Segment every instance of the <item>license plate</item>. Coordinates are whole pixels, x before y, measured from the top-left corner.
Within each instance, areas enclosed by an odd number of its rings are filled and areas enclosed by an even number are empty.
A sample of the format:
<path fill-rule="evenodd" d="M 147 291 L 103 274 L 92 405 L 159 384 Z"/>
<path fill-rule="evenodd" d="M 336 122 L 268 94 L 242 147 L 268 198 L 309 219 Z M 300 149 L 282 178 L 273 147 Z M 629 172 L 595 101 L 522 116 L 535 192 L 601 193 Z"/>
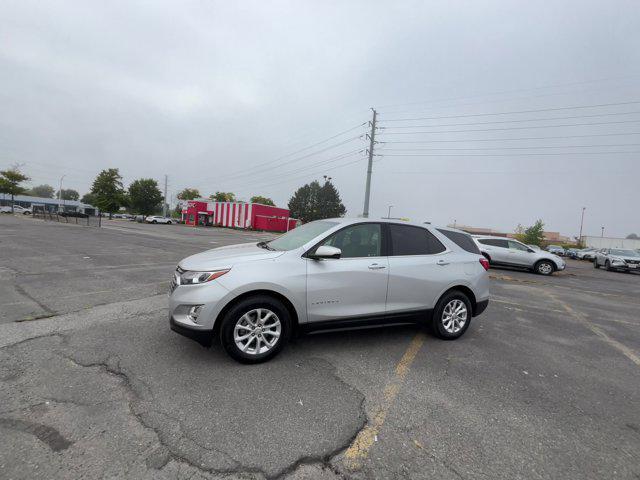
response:
<path fill-rule="evenodd" d="M 628 267 L 632 269 L 634 269 L 638 267 L 638 265 L 636 264 L 629 264 Z"/>

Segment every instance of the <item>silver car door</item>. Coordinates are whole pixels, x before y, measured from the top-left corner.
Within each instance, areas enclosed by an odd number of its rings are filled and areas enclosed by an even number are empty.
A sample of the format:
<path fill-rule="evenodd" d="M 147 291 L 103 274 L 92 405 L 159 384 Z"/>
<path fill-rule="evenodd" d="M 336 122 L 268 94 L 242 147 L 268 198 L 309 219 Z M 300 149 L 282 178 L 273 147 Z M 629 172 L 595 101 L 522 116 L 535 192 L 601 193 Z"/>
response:
<path fill-rule="evenodd" d="M 456 278 L 465 278 L 462 263 L 452 261 L 455 254 L 447 249 L 428 229 L 409 225 L 389 224 L 390 249 L 389 264 L 389 284 L 387 298 L 387 315 L 392 316 L 399 313 L 414 312 L 433 309 L 440 293 Z"/>
<path fill-rule="evenodd" d="M 315 322 L 358 317 L 369 317 L 384 314 L 385 310 L 388 278 L 388 257 L 384 256 L 382 226 L 378 223 L 360 223 L 345 227 L 332 235 L 321 244 L 341 248 L 342 257 L 338 259 L 307 260 L 307 310 L 309 322 Z"/>
<path fill-rule="evenodd" d="M 510 263 L 515 265 L 532 267 L 535 262 L 534 259 L 535 254 L 529 252 L 527 247 L 519 242 L 512 240 L 508 240 L 509 250 Z"/>

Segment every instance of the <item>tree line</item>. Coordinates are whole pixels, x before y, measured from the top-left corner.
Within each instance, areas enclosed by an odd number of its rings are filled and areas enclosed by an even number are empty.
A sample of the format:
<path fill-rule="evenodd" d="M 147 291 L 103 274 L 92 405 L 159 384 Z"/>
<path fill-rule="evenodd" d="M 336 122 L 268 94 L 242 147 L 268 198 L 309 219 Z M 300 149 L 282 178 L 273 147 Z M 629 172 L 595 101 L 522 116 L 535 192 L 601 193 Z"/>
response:
<path fill-rule="evenodd" d="M 29 189 L 22 185 L 31 179 L 20 170 L 19 166 L 15 165 L 9 169 L 0 171 L 0 193 L 10 194 L 13 204 L 15 195 L 27 195 L 44 198 L 59 198 L 63 200 L 77 200 L 97 207 L 101 212 L 110 214 L 118 212 L 123 208 L 135 213 L 147 216 L 162 211 L 165 200 L 156 180 L 149 178 L 135 179 L 126 190 L 118 168 L 110 168 L 101 171 L 93 181 L 90 191 L 80 198 L 79 192 L 72 189 L 63 189 L 56 191 L 52 186 L 45 184 L 35 186 Z M 307 222 L 320 219 L 344 216 L 346 209 L 337 190 L 330 180 L 326 178 L 323 185 L 316 181 L 303 185 L 295 191 L 288 203 L 291 217 Z M 216 191 L 207 198 L 219 202 L 237 202 L 234 192 Z M 186 188 L 177 195 L 178 200 L 192 200 L 203 197 L 197 188 Z M 250 198 L 250 203 L 276 206 L 271 198 L 260 195 L 255 195 Z M 180 205 L 175 209 L 175 214 L 180 215 Z"/>

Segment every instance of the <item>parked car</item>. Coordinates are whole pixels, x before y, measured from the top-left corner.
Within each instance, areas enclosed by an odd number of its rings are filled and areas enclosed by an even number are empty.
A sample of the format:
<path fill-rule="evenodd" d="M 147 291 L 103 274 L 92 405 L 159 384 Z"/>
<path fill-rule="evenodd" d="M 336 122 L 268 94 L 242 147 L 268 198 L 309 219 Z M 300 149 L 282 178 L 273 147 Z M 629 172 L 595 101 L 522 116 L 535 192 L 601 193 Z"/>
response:
<path fill-rule="evenodd" d="M 565 269 L 566 265 L 565 261 L 556 255 L 542 250 L 535 250 L 516 240 L 501 237 L 485 236 L 474 236 L 474 239 L 477 243 L 481 252 L 489 261 L 492 266 L 505 266 L 523 268 L 528 269 L 543 275 L 550 275 L 556 271 L 560 271 Z"/>
<path fill-rule="evenodd" d="M 563 247 L 555 245 L 551 245 L 547 246 L 547 251 L 553 254 L 560 256 L 564 256 L 565 254 L 565 250 Z"/>
<path fill-rule="evenodd" d="M 59 211 L 58 216 L 62 217 L 81 218 L 88 218 L 89 215 L 81 212 L 71 211 L 63 211 L 65 212 L 60 212 Z"/>
<path fill-rule="evenodd" d="M 594 267 L 599 269 L 601 265 L 608 270 L 615 270 L 627 272 L 640 269 L 640 254 L 636 250 L 628 249 L 613 249 L 605 248 L 596 252 L 594 262 Z"/>
<path fill-rule="evenodd" d="M 574 248 L 570 248 L 566 250 L 566 256 L 573 259 L 577 259 L 577 257 L 578 249 Z"/>
<path fill-rule="evenodd" d="M 458 230 L 421 224 L 399 223 L 393 221 L 338 218 L 312 222 L 296 228 L 272 241 L 220 247 L 185 258 L 179 263 L 171 285 L 169 300 L 170 324 L 174 331 L 210 346 L 215 336 L 231 357 L 240 362 L 255 363 L 268 360 L 278 353 L 293 333 L 369 325 L 416 322 L 428 324 L 436 336 L 449 340 L 459 338 L 468 328 L 472 317 L 481 314 L 488 305 L 489 293 L 488 264 L 469 235 Z"/>
<path fill-rule="evenodd" d="M 147 216 L 145 220 L 148 223 L 156 224 L 160 223 L 165 224 L 171 224 L 173 223 L 173 219 L 169 218 L 170 217 L 156 216 Z"/>
<path fill-rule="evenodd" d="M 17 214 L 31 215 L 33 212 L 31 208 L 29 208 L 23 207 L 19 205 L 14 205 L 13 208 L 13 212 Z M 4 206 L 0 207 L 0 213 L 12 213 L 12 207 L 10 206 Z"/>
<path fill-rule="evenodd" d="M 580 260 L 593 260 L 595 257 L 596 249 L 594 248 L 584 248 L 586 249 L 579 250 L 577 253 L 577 258 Z"/>

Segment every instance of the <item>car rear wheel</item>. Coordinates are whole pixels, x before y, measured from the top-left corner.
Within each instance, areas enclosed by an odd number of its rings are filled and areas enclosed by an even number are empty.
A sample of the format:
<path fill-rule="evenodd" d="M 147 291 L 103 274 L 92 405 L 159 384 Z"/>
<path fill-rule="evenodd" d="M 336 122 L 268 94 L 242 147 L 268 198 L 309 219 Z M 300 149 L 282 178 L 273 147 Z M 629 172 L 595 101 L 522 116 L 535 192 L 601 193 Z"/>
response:
<path fill-rule="evenodd" d="M 443 296 L 438 302 L 434 311 L 430 329 L 436 337 L 446 340 L 453 340 L 462 336 L 467 329 L 471 320 L 472 314 L 472 308 L 470 300 L 465 294 L 460 291 L 454 290 Z"/>
<path fill-rule="evenodd" d="M 172 221 L 167 221 L 167 224 L 172 224 Z"/>
<path fill-rule="evenodd" d="M 154 220 L 150 223 L 155 224 L 157 224 L 157 222 L 158 221 Z"/>
<path fill-rule="evenodd" d="M 540 260 L 542 261 L 537 262 L 534 268 L 536 273 L 543 275 L 550 275 L 555 271 L 554 266 L 550 261 L 544 260 Z"/>
<path fill-rule="evenodd" d="M 247 298 L 231 308 L 223 318 L 220 332 L 222 345 L 226 352 L 235 360 L 244 363 L 258 363 L 266 361 L 277 355 L 289 338 L 291 327 L 291 319 L 287 308 L 278 300 L 272 297 L 263 295 Z"/>
<path fill-rule="evenodd" d="M 594 266 L 595 269 L 599 269 L 600 267 L 597 261 L 597 259 L 595 259 L 593 260 Z"/>

